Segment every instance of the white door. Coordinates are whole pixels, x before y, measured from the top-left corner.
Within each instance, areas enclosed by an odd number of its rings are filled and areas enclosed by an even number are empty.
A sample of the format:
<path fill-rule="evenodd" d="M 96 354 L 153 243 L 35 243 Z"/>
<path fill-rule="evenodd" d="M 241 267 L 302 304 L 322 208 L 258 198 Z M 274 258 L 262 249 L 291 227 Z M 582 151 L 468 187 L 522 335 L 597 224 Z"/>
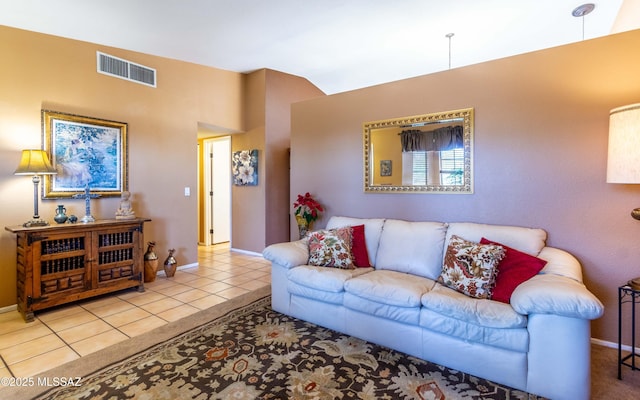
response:
<path fill-rule="evenodd" d="M 205 228 L 208 232 L 205 244 L 213 244 L 229 242 L 231 235 L 231 144 L 230 137 L 218 138 L 204 140 L 205 150 L 205 160 L 204 164 L 205 182 Z"/>

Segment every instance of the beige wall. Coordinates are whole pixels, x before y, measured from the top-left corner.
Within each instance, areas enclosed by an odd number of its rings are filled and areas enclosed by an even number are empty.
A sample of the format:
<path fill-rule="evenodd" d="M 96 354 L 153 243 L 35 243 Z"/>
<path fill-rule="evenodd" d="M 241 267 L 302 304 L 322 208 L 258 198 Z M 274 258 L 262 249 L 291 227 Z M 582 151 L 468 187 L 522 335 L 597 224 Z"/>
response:
<path fill-rule="evenodd" d="M 289 216 L 293 210 L 292 203 L 289 203 L 289 177 L 291 172 L 289 162 L 291 127 L 291 104 L 299 101 L 317 97 L 324 96 L 323 92 L 303 78 L 267 69 L 266 76 L 267 80 L 266 111 L 266 149 L 267 153 L 266 164 L 266 183 L 267 187 L 266 198 L 266 224 L 265 245 L 286 241 L 290 240 L 289 231 Z"/>
<path fill-rule="evenodd" d="M 245 90 L 245 133 L 241 135 L 232 135 L 232 151 L 259 149 L 259 186 L 234 186 L 232 190 L 232 248 L 260 252 L 269 244 L 289 240 L 289 216 L 292 206 L 289 202 L 289 162 L 291 103 L 324 95 L 319 89 L 303 78 L 267 69 L 263 69 L 247 75 Z M 245 227 L 241 231 L 238 227 Z"/>
<path fill-rule="evenodd" d="M 153 219 L 145 228 L 145 241 L 156 240 L 160 257 L 169 248 L 175 248 L 179 266 L 197 262 L 197 244 L 202 235 L 198 230 L 198 172 L 201 167 L 197 135 L 199 126 L 213 127 L 223 132 L 243 132 L 232 134 L 232 150 L 259 149 L 259 186 L 232 188 L 232 246 L 236 249 L 261 252 L 267 244 L 288 239 L 289 187 L 288 157 L 291 102 L 325 95 L 305 79 L 275 71 L 263 70 L 246 75 L 123 50 L 0 26 L 0 54 L 8 55 L 0 60 L 0 164 L 5 173 L 0 175 L 0 222 L 3 226 L 18 225 L 32 217 L 32 185 L 29 179 L 13 175 L 23 148 L 41 148 L 40 110 L 44 108 L 69 113 L 126 122 L 129 130 L 129 183 L 136 214 Z M 158 88 L 152 88 L 96 73 L 96 50 L 157 69 Z M 0 307 L 15 304 L 15 237 L 4 230 L 0 234 L 1 269 L 4 278 L 0 284 Z M 69 213 L 84 216 L 84 201 L 67 199 L 40 201 L 40 214 L 51 221 L 57 204 L 64 204 Z M 92 202 L 92 214 L 97 218 L 112 218 L 118 205 L 118 198 L 103 198 Z M 185 197 L 183 189 L 191 187 L 191 197 Z"/>
<path fill-rule="evenodd" d="M 256 149 L 258 150 L 258 186 L 232 186 L 232 221 L 231 244 L 233 248 L 259 252 L 265 247 L 265 215 L 266 211 L 265 192 L 266 187 L 265 180 L 265 112 L 266 70 L 260 70 L 247 75 L 244 90 L 244 102 L 243 107 L 245 114 L 244 119 L 245 129 L 242 135 L 233 135 L 231 140 L 232 152 Z M 247 227 L 246 231 L 233 228 L 237 226 Z"/>
<path fill-rule="evenodd" d="M 630 209 L 640 206 L 640 186 L 607 184 L 605 180 L 609 109 L 640 101 L 639 53 L 640 30 L 612 36 L 335 95 L 294 104 L 292 112 L 292 159 L 291 202 L 298 193 L 311 192 L 328 210 L 316 226 L 323 227 L 329 216 L 386 217 L 413 220 L 466 221 L 539 227 L 549 231 L 548 244 L 571 251 L 582 263 L 587 286 L 605 303 L 605 316 L 593 323 L 593 337 L 617 342 L 617 287 L 633 277 L 640 276 L 640 223 L 629 216 Z M 471 195 L 423 194 L 363 194 L 362 159 L 362 122 L 464 108 L 475 107 L 475 193 Z"/>
<path fill-rule="evenodd" d="M 69 113 L 126 122 L 129 130 L 129 182 L 135 214 L 153 219 L 145 227 L 145 240 L 156 240 L 159 256 L 164 259 L 167 248 L 175 248 L 179 266 L 197 262 L 197 131 L 199 122 L 236 131 L 242 131 L 243 75 L 235 73 L 147 55 L 0 26 L 0 118 L 0 222 L 1 226 L 18 225 L 29 219 L 33 213 L 33 185 L 28 177 L 13 175 L 23 148 L 41 148 L 40 110 L 44 108 Z M 157 89 L 96 73 L 96 50 L 158 69 Z M 0 282 L 0 307 L 15 304 L 16 261 L 14 236 L 3 229 L 0 233 L 0 269 L 3 278 Z M 51 221 L 57 204 L 64 204 L 69 213 L 84 216 L 84 202 L 80 200 L 40 200 L 40 215 Z M 92 201 L 92 214 L 97 218 L 112 218 L 118 205 L 118 198 L 105 198 Z M 184 197 L 185 186 L 191 187 L 191 197 Z"/>

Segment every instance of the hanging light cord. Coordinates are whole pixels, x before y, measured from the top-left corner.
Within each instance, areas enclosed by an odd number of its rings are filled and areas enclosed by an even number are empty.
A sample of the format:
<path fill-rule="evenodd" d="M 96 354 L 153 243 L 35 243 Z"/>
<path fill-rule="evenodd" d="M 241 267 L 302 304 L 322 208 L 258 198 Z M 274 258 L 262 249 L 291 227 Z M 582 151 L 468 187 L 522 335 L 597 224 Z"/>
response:
<path fill-rule="evenodd" d="M 596 6 L 592 3 L 587 3 L 581 5 L 577 7 L 572 11 L 572 15 L 575 17 L 581 17 L 582 19 L 582 39 L 584 42 L 585 36 L 585 16 L 592 12 L 595 7 Z"/>
<path fill-rule="evenodd" d="M 451 39 L 454 35 L 454 33 L 449 33 L 444 36 L 447 37 L 449 41 L 449 49 L 448 60 L 449 64 L 448 65 L 449 69 L 451 69 Z"/>

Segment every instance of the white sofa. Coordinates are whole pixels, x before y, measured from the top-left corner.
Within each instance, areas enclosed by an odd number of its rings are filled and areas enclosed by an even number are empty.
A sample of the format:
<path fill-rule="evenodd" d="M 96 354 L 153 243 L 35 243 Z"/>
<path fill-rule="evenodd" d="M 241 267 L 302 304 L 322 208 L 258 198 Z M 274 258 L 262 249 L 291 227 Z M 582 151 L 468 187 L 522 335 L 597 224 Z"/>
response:
<path fill-rule="evenodd" d="M 388 219 L 361 219 L 345 217 L 331 217 L 325 229 L 364 224 L 367 251 L 373 268 L 341 269 L 306 265 L 309 258 L 308 242 L 304 240 L 271 245 L 264 250 L 264 257 L 272 263 L 272 308 L 279 312 L 407 353 L 414 356 L 525 391 L 557 400 L 588 399 L 590 394 L 590 320 L 601 317 L 603 305 L 583 284 L 580 264 L 573 256 L 562 250 L 545 246 L 546 232 L 540 229 L 467 223 L 411 222 Z M 518 286 L 512 295 L 510 304 L 491 300 L 471 298 L 436 282 L 442 268 L 444 253 L 452 234 L 478 243 L 483 237 L 548 261 L 541 272 Z"/>

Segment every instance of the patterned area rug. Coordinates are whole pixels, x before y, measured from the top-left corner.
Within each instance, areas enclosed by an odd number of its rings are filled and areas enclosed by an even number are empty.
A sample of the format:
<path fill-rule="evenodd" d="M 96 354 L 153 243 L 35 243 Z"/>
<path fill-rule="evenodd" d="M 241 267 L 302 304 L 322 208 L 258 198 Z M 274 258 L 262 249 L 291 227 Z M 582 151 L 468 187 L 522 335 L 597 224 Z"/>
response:
<path fill-rule="evenodd" d="M 56 388 L 41 395 L 38 399 L 330 399 L 538 399 L 538 397 L 456 371 L 274 312 L 270 307 L 270 296 L 259 300 L 203 325 L 111 365 L 83 378 L 81 387 Z"/>

